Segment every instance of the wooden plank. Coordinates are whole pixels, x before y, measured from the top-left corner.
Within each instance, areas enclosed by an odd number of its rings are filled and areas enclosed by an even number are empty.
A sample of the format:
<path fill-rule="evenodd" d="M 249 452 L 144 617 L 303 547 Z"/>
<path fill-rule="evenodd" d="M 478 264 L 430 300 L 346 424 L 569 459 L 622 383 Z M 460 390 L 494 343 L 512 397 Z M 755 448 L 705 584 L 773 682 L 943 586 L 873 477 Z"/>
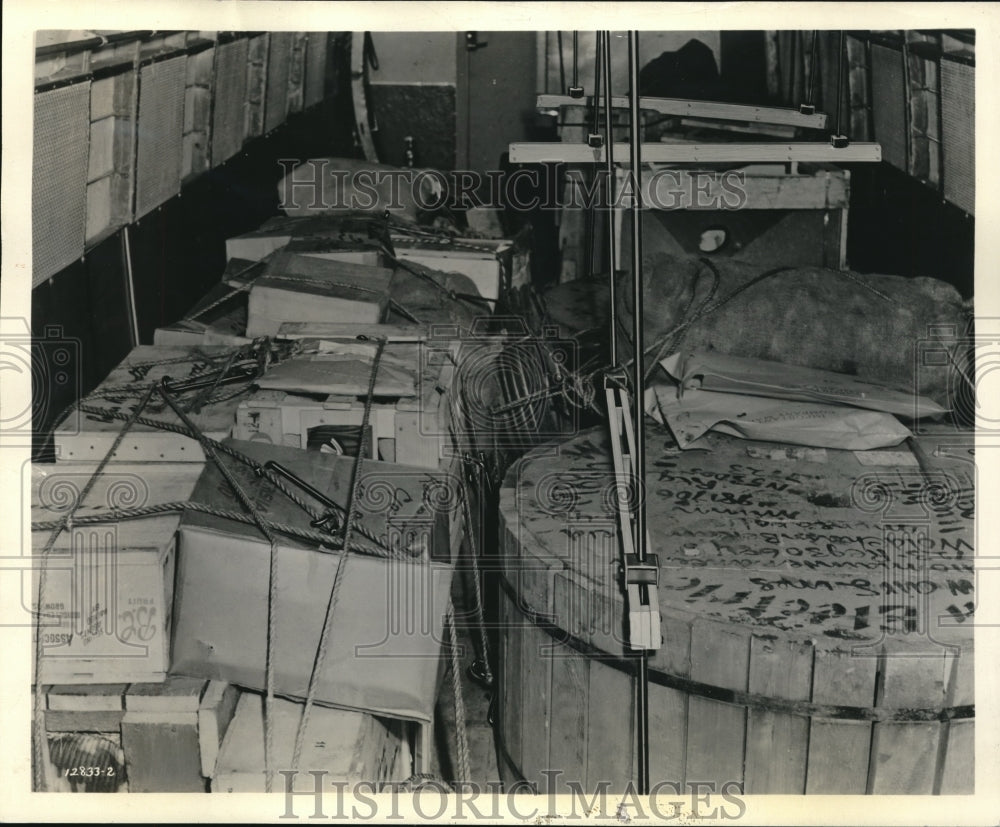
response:
<path fill-rule="evenodd" d="M 121 724 L 122 741 L 128 772 L 130 792 L 204 792 L 207 784 L 201 773 L 197 717 L 196 713 L 171 713 L 167 716 L 158 713 L 126 712 Z"/>
<path fill-rule="evenodd" d="M 124 710 L 91 711 L 48 710 L 45 714 L 46 729 L 50 732 L 114 732 L 118 730 L 124 715 Z"/>
<path fill-rule="evenodd" d="M 874 725 L 869 786 L 869 792 L 876 795 L 893 794 L 932 794 L 933 788 L 940 724 L 923 722 L 915 723 L 881 722 Z"/>
<path fill-rule="evenodd" d="M 519 772 L 523 772 L 521 745 L 521 729 L 523 689 L 524 684 L 521 677 L 522 661 L 521 653 L 523 644 L 525 620 L 511 603 L 505 594 L 501 599 L 503 606 L 502 612 L 506 620 L 502 633 L 501 666 L 503 678 L 503 692 L 500 697 L 502 730 L 504 743 L 508 756 Z"/>
<path fill-rule="evenodd" d="M 198 712 L 202 695 L 208 682 L 205 678 L 194 678 L 179 676 L 168 676 L 163 683 L 136 683 L 131 685 L 125 695 L 125 707 L 127 711 L 156 713 L 183 712 Z"/>
<path fill-rule="evenodd" d="M 640 109 L 668 115 L 696 117 L 719 120 L 798 126 L 819 129 L 826 128 L 827 115 L 820 112 L 805 114 L 790 108 L 767 107 L 707 101 L 642 96 L 640 100 Z M 593 106 L 593 98 L 573 98 L 567 95 L 539 94 L 536 101 L 537 108 L 546 109 L 564 106 Z M 629 107 L 629 99 L 625 96 L 611 96 L 612 108 L 624 109 Z"/>
<path fill-rule="evenodd" d="M 744 777 L 744 748 L 746 729 L 746 708 L 692 695 L 689 701 L 687 768 L 687 781 L 714 782 L 717 789 L 727 782 L 743 783 Z M 744 630 L 727 628 L 720 624 L 697 620 L 692 627 L 691 654 L 691 679 L 718 687 L 745 691 L 747 687 L 750 649 L 749 633 Z"/>
<path fill-rule="evenodd" d="M 933 792 L 942 725 L 937 721 L 913 723 L 881 722 L 874 724 L 868 784 L 869 792 L 877 794 L 929 794 Z M 943 656 L 937 656 L 886 656 L 880 660 L 881 682 L 876 704 L 889 710 L 914 708 L 939 709 L 944 706 L 949 669 L 954 662 Z"/>
<path fill-rule="evenodd" d="M 198 729 L 200 749 L 201 771 L 203 776 L 212 778 L 221 743 L 235 712 L 240 693 L 236 687 L 224 681 L 213 680 L 208 683 L 198 710 Z"/>
<path fill-rule="evenodd" d="M 92 684 L 88 685 L 54 685 L 47 691 L 47 709 L 72 712 L 115 711 L 124 709 L 123 697 L 127 688 L 127 684 Z"/>
<path fill-rule="evenodd" d="M 685 782 L 688 729 L 688 697 L 687 693 L 650 683 L 649 694 L 650 724 L 650 770 L 651 782 L 664 781 L 678 785 L 677 789 L 683 791 Z M 691 628 L 689 622 L 670 614 L 661 614 L 663 644 L 660 649 L 650 654 L 650 668 L 681 677 L 689 677 L 691 667 Z"/>
<path fill-rule="evenodd" d="M 881 161 L 881 147 L 874 143 L 853 143 L 838 149 L 827 142 L 780 143 L 684 144 L 649 143 L 642 145 L 641 156 L 644 163 L 691 163 L 820 162 L 851 163 Z M 508 148 L 511 163 L 605 163 L 605 147 L 593 148 L 585 144 L 544 143 L 511 143 Z M 617 163 L 628 164 L 630 149 L 628 143 L 616 143 L 613 148 L 613 157 Z"/>
<path fill-rule="evenodd" d="M 871 739 L 871 724 L 864 721 L 837 720 L 813 718 L 810 724 L 806 794 L 864 794 L 866 787 Z M 875 657 L 852 657 L 850 651 L 827 651 L 816 649 L 813 672 L 812 702 L 820 704 L 836 704 L 868 707 L 875 701 Z"/>
<path fill-rule="evenodd" d="M 521 628 L 521 680 L 523 691 L 520 709 L 522 772 L 529 782 L 537 783 L 539 791 L 545 789 L 545 778 L 540 772 L 550 768 L 549 751 L 549 736 L 551 724 L 552 699 L 551 690 L 551 639 L 534 625 L 527 625 Z"/>
<path fill-rule="evenodd" d="M 745 793 L 750 794 L 801 794 L 805 792 L 809 721 L 806 717 L 750 708 L 748 720 Z M 813 648 L 809 644 L 755 636 L 751 639 L 749 691 L 766 697 L 793 700 L 809 700 L 813 663 Z"/>
<path fill-rule="evenodd" d="M 611 792 L 622 792 L 630 782 L 635 782 L 634 771 L 635 745 L 633 676 L 595 660 L 590 663 L 590 687 L 588 704 L 587 767 L 586 789 L 595 793 L 606 781 Z"/>
<path fill-rule="evenodd" d="M 565 794 L 571 792 L 566 785 L 569 780 L 583 783 L 587 765 L 588 743 L 588 716 L 589 708 L 587 694 L 589 690 L 591 660 L 562 645 L 553 654 L 551 676 L 551 713 L 548 768 L 562 773 L 555 781 L 554 787 L 547 790 L 548 794 Z"/>

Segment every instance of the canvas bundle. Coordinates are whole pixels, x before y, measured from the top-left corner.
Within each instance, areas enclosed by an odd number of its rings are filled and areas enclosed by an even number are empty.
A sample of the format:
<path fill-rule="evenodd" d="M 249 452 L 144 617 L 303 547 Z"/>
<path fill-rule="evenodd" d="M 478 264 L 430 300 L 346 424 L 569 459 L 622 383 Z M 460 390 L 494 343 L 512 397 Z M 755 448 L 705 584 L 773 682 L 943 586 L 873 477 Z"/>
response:
<path fill-rule="evenodd" d="M 946 407 L 955 407 L 954 395 L 964 393 L 970 371 L 962 366 L 969 316 L 959 292 L 951 285 L 933 278 L 843 272 L 819 267 L 801 267 L 767 273 L 758 266 L 731 260 L 712 262 L 719 275 L 716 287 L 712 268 L 695 257 L 658 255 L 645 261 L 645 346 L 655 354 L 660 344 L 672 341 L 673 347 L 660 356 L 680 347 L 769 360 L 839 372 L 899 390 L 919 392 Z M 623 339 L 631 328 L 631 294 L 623 283 L 620 293 L 619 334 Z M 939 358 L 922 358 L 931 349 Z"/>

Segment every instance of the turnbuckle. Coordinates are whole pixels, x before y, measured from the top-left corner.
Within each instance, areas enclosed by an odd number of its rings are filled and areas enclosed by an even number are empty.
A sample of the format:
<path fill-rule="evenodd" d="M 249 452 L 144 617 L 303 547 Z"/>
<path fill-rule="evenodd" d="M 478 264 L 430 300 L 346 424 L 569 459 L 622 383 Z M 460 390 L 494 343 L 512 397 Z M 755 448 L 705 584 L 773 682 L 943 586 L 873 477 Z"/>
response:
<path fill-rule="evenodd" d="M 342 524 L 340 515 L 342 510 L 338 504 L 287 468 L 274 460 L 269 460 L 263 466 L 264 470 L 274 472 L 301 489 L 325 506 L 326 510 L 321 516 L 310 521 L 310 526 L 331 534 L 339 531 Z"/>

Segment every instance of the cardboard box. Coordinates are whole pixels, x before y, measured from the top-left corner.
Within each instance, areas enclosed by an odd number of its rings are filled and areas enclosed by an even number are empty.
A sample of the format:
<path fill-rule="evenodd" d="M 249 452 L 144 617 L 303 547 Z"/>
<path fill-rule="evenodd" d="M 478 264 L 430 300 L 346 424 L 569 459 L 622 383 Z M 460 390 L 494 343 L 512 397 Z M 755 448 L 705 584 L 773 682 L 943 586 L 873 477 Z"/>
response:
<path fill-rule="evenodd" d="M 377 253 L 389 241 L 384 219 L 370 215 L 357 216 L 343 215 L 319 215 L 298 217 L 276 216 L 268 219 L 256 230 L 226 240 L 226 258 L 240 258 L 258 261 L 298 240 L 308 243 L 314 242 L 324 248 L 317 252 L 335 253 L 339 250 L 345 255 L 338 260 L 363 264 L 380 264 L 380 261 L 370 262 L 371 253 Z"/>
<path fill-rule="evenodd" d="M 439 472 L 364 460 L 358 472 L 358 524 L 393 546 L 413 540 L 432 549 L 431 559 L 400 560 L 353 552 L 348 555 L 282 536 L 277 548 L 277 585 L 274 677 L 276 693 L 297 698 L 305 697 L 337 567 L 345 565 L 323 672 L 318 676 L 316 697 L 321 703 L 426 723 L 432 720 L 444 616 L 449 603 L 452 565 L 447 518 L 461 507 L 452 495 L 455 483 Z M 180 528 L 171 673 L 225 680 L 250 689 L 264 690 L 267 647 L 270 547 L 256 527 L 204 514 L 187 513 Z M 274 459 L 338 503 L 346 504 L 353 459 L 234 440 L 227 443 L 261 463 Z M 307 527 L 310 517 L 245 465 L 228 463 L 247 492 L 274 522 Z M 192 497 L 198 501 L 236 509 L 236 502 L 215 466 L 207 466 Z M 356 542 L 370 549 L 372 544 L 356 533 Z"/>
<path fill-rule="evenodd" d="M 333 261 L 293 253 L 279 252 L 267 262 L 264 274 L 255 279 L 251 288 L 248 307 L 247 336 L 254 337 L 275 335 L 283 321 L 332 321 L 379 322 L 384 320 L 389 305 L 389 286 L 393 272 L 388 269 Z"/>
<path fill-rule="evenodd" d="M 444 272 L 459 272 L 470 277 L 482 297 L 494 302 L 507 292 L 530 283 L 530 251 L 521 237 L 514 239 L 430 239 L 394 234 L 392 240 L 397 259 L 411 261 Z"/>
<path fill-rule="evenodd" d="M 135 348 L 82 403 L 111 413 L 128 414 L 137 406 L 149 385 L 168 377 L 173 384 L 222 368 L 235 348 L 215 345 L 183 346 L 156 346 L 142 345 Z M 75 406 L 54 431 L 56 462 L 98 462 L 104 458 L 124 425 L 124 419 L 103 419 L 94 414 L 83 413 Z M 201 463 L 206 458 L 197 440 L 184 435 L 137 423 L 132 427 L 112 457 L 112 462 Z M 199 411 L 190 413 L 190 418 L 206 436 L 220 441 L 230 435 L 238 399 L 232 398 L 204 405 Z M 155 391 L 143 413 L 144 417 L 182 426 L 182 422 Z M 232 395 L 233 385 L 222 385 L 216 392 L 221 396 Z M 199 391 L 191 391 L 183 399 L 192 399 Z"/>
<path fill-rule="evenodd" d="M 386 461 L 426 468 L 448 468 L 454 456 L 452 420 L 455 342 L 436 340 L 431 343 L 409 343 L 387 344 L 379 376 L 386 380 L 400 379 L 376 388 L 376 395 L 389 397 L 373 403 L 370 418 L 375 456 Z M 361 426 L 371 365 L 362 363 L 353 375 L 353 385 L 343 384 L 349 375 L 346 369 L 339 370 L 337 362 L 307 362 L 306 367 L 329 367 L 327 381 L 338 383 L 339 392 L 322 395 L 322 385 L 302 384 L 299 392 L 292 391 L 293 381 L 278 377 L 289 372 L 296 362 L 290 360 L 264 376 L 260 389 L 241 401 L 237 410 L 234 436 L 238 439 L 261 441 L 303 448 L 308 447 L 310 431 L 321 426 Z M 345 349 L 357 346 L 347 338 L 323 340 L 321 347 L 327 352 L 314 358 L 329 359 L 341 343 Z M 408 377 L 399 377 L 400 368 L 407 367 Z M 283 386 L 285 390 L 266 389 L 274 385 Z M 324 379 L 324 373 L 320 370 L 315 378 Z M 409 386 L 412 392 L 400 395 Z"/>
<path fill-rule="evenodd" d="M 299 770 L 310 783 L 309 772 L 325 772 L 323 779 L 325 788 L 331 782 L 367 782 L 375 785 L 400 779 L 394 777 L 396 758 L 401 749 L 401 732 L 403 728 L 399 722 L 385 721 L 366 713 L 313 706 L 304 738 Z M 255 693 L 244 692 L 240 696 L 233 721 L 224 740 L 211 786 L 211 792 L 264 792 L 266 788 L 263 717 L 264 697 Z M 291 771 L 295 737 L 305 705 L 276 697 L 274 704 L 274 761 L 276 770 Z M 285 776 L 275 775 L 275 789 L 284 790 Z"/>
<path fill-rule="evenodd" d="M 175 537 L 180 518 L 179 512 L 159 516 L 91 525 L 78 524 L 60 534 L 47 558 L 44 603 L 42 682 L 59 684 L 163 681 L 167 669 L 175 558 Z M 75 515 L 77 519 L 118 508 L 147 506 L 189 499 L 201 470 L 196 464 L 160 464 L 144 465 L 108 465 Z M 66 506 L 82 493 L 96 465 L 35 465 L 31 469 L 32 521 L 49 521 L 64 517 Z M 35 559 L 25 606 L 38 604 L 39 574 L 43 561 Z M 52 531 L 32 532 L 33 553 L 40 555 Z"/>
<path fill-rule="evenodd" d="M 193 346 L 202 344 L 225 345 L 237 345 L 249 344 L 252 340 L 245 336 L 247 319 L 247 293 L 243 291 L 236 292 L 233 287 L 221 282 L 214 287 L 178 322 L 155 329 L 152 344 L 162 346 Z M 233 273 L 242 272 L 243 268 L 239 268 L 239 261 Z"/>

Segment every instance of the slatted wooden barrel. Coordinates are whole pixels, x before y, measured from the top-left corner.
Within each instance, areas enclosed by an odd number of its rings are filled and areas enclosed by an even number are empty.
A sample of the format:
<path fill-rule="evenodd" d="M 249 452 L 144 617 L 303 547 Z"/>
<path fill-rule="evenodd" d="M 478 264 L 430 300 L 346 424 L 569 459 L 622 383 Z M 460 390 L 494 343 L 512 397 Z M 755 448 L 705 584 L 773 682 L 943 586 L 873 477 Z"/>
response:
<path fill-rule="evenodd" d="M 652 426 L 647 435 L 647 507 L 652 549 L 659 557 L 662 647 L 650 656 L 649 720 L 651 781 L 656 792 L 688 791 L 696 781 L 753 793 L 969 793 L 973 786 L 973 514 L 975 477 L 970 437 L 924 438 L 921 467 L 904 445 L 890 452 L 813 451 L 708 434 L 699 450 L 678 451 L 668 432 Z M 497 731 L 505 780 L 526 779 L 543 791 L 569 792 L 573 782 L 592 792 L 608 781 L 612 790 L 626 789 L 635 772 L 634 669 L 625 647 L 610 452 L 603 428 L 526 454 L 508 473 L 499 501 L 502 543 L 500 677 Z"/>

